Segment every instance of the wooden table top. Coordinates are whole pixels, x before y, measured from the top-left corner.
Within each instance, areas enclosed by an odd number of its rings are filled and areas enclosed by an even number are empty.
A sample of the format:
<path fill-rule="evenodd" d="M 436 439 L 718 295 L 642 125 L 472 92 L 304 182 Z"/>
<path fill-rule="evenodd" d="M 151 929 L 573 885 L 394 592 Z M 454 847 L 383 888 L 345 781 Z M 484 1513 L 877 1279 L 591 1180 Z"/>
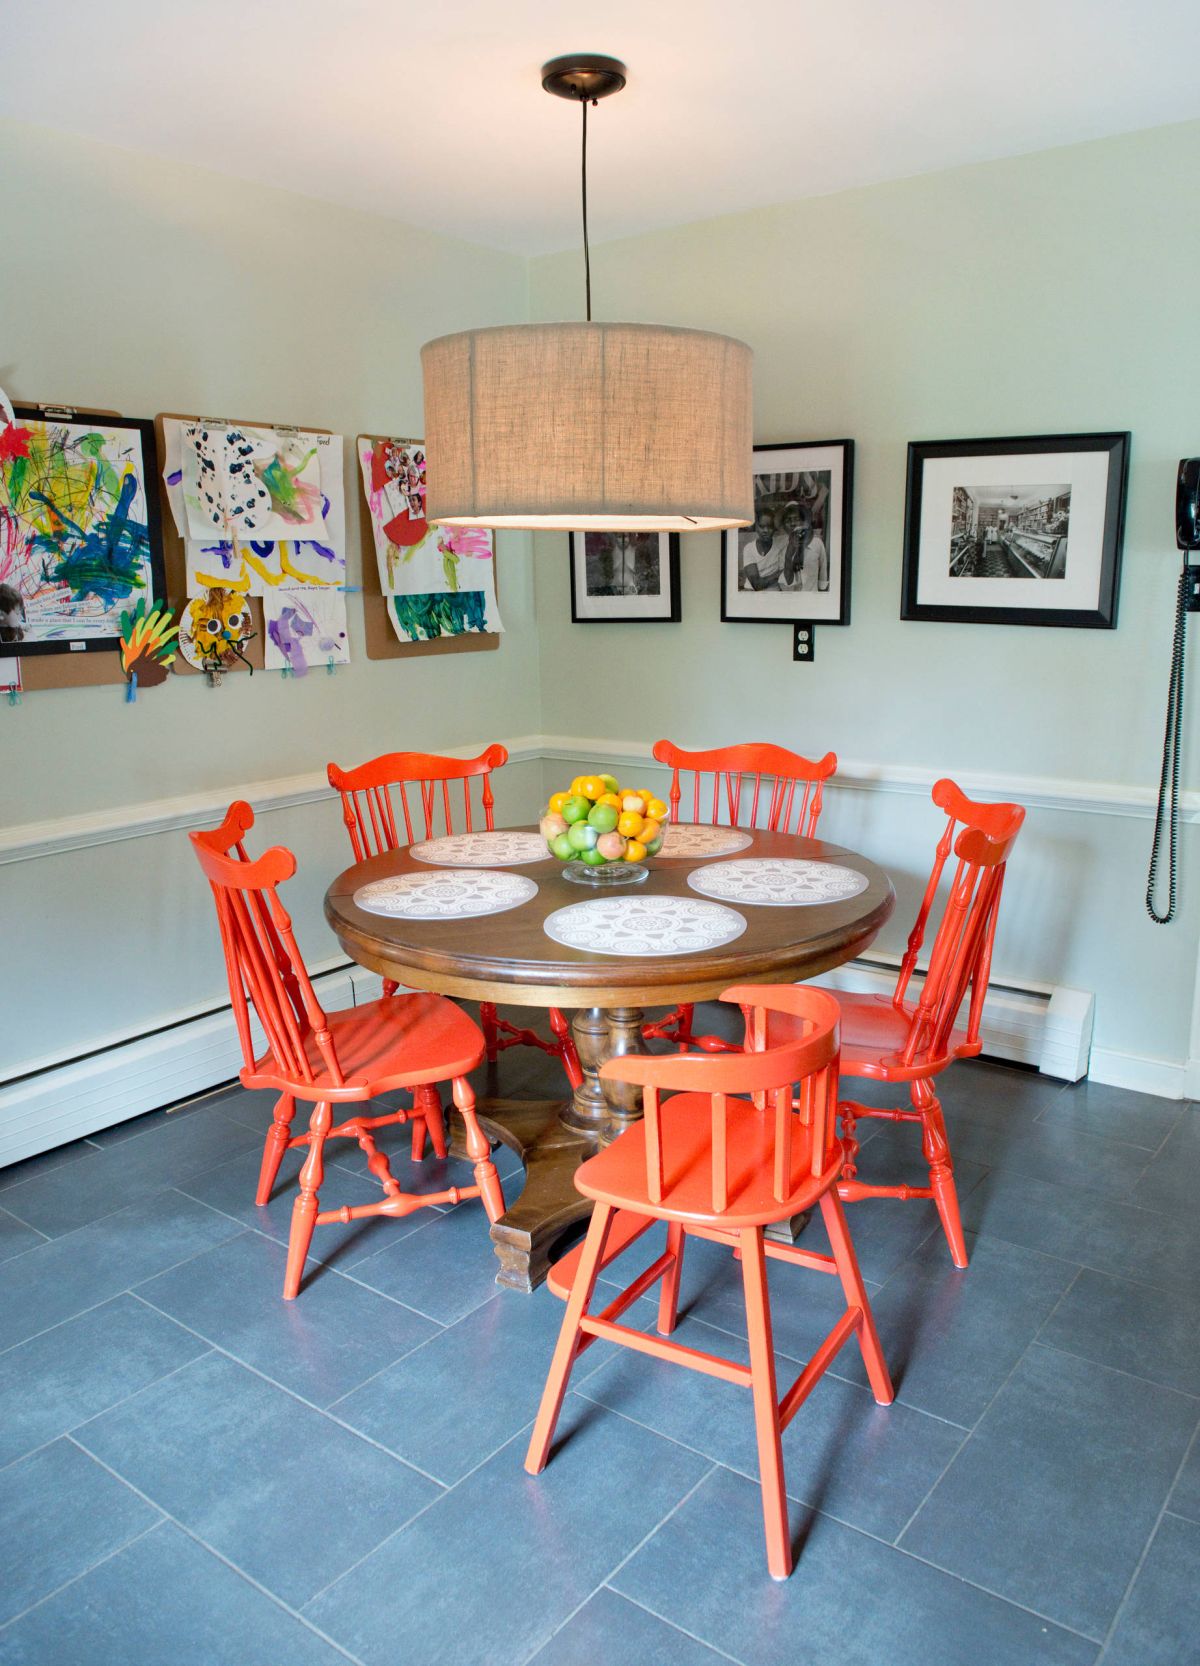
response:
<path fill-rule="evenodd" d="M 407 847 L 347 868 L 327 889 L 325 914 L 346 953 L 358 963 L 404 985 L 463 998 L 533 1006 L 657 1006 L 710 999 L 735 982 L 797 982 L 851 959 L 869 945 L 892 912 L 896 898 L 888 876 L 865 856 L 824 841 L 748 829 L 754 842 L 736 857 L 798 857 L 853 868 L 868 878 L 867 890 L 849 899 L 805 906 L 769 906 L 726 903 L 747 920 L 747 930 L 733 942 L 707 951 L 659 957 L 626 957 L 578 951 L 555 942 L 543 930 L 544 919 L 556 909 L 605 897 L 671 896 L 697 898 L 686 879 L 691 870 L 728 857 L 651 858 L 646 883 L 610 890 L 566 881 L 556 859 L 505 869 L 536 881 L 538 895 L 506 912 L 466 919 L 412 920 L 366 912 L 354 905 L 353 894 L 370 881 L 413 872 L 449 872 L 412 859 Z"/>

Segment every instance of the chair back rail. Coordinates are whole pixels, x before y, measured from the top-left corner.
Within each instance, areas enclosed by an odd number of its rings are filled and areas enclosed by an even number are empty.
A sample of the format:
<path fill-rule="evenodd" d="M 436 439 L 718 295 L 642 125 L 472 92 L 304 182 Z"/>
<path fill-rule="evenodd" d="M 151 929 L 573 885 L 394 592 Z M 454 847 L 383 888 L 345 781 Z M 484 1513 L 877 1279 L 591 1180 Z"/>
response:
<path fill-rule="evenodd" d="M 710 1098 L 710 1196 L 713 1216 L 722 1216 L 730 1206 L 730 1100 L 744 1103 L 747 1096 L 771 1121 L 772 1196 L 781 1203 L 795 1188 L 797 1167 L 816 1177 L 825 1172 L 832 1154 L 837 1100 L 838 1006 L 832 994 L 811 987 L 745 985 L 725 990 L 720 999 L 741 1004 L 748 1016 L 748 1051 L 735 1054 L 622 1055 L 602 1065 L 600 1078 L 643 1087 L 647 1195 L 653 1204 L 670 1206 L 673 1188 L 661 1109 L 663 1093 L 691 1092 Z M 765 1046 L 767 1012 L 784 1012 L 802 1021 L 800 1035 L 777 1047 Z"/>
<path fill-rule="evenodd" d="M 485 830 L 493 830 L 494 800 L 490 773 L 507 762 L 507 748 L 493 743 L 476 758 L 462 759 L 412 752 L 389 753 L 350 770 L 330 763 L 326 772 L 331 786 L 339 795 L 356 862 L 442 833 L 473 832 L 479 815 Z M 471 782 L 480 783 L 478 813 L 472 805 Z M 461 821 L 455 826 L 455 803 L 461 801 Z"/>
<path fill-rule="evenodd" d="M 941 779 L 932 789 L 933 802 L 948 814 L 946 826 L 936 848 L 933 866 L 899 971 L 892 1004 L 904 1010 L 906 993 L 921 950 L 942 879 L 951 855 L 957 859 L 947 899 L 934 936 L 923 987 L 913 1012 L 901 1062 L 910 1065 L 945 1055 L 958 1013 L 970 991 L 966 1037 L 972 1048 L 977 1048 L 1007 859 L 1025 818 L 1023 807 L 1009 803 L 982 804 L 971 800 L 950 779 Z"/>
<path fill-rule="evenodd" d="M 713 825 L 761 826 L 771 831 L 814 837 L 822 807 L 824 783 L 836 772 L 837 758 L 832 751 L 815 761 L 770 743 L 748 743 L 701 751 L 687 751 L 663 739 L 653 748 L 654 757 L 672 769 L 669 799 L 672 821 L 678 821 L 682 804 L 693 822 L 707 822 Z M 685 787 L 680 774 L 691 774 L 690 789 Z"/>
<path fill-rule="evenodd" d="M 345 1085 L 325 1015 L 317 999 L 295 938 L 291 920 L 278 897 L 277 887 L 297 871 L 294 855 L 282 847 L 274 847 L 251 861 L 242 840 L 255 821 L 249 805 L 240 801 L 233 803 L 219 828 L 188 833 L 213 893 L 236 1026 L 246 1068 L 256 1065 L 249 1009 L 255 1011 L 280 1072 L 304 1083 L 314 1079 L 306 1042 L 313 1037 L 333 1085 Z"/>

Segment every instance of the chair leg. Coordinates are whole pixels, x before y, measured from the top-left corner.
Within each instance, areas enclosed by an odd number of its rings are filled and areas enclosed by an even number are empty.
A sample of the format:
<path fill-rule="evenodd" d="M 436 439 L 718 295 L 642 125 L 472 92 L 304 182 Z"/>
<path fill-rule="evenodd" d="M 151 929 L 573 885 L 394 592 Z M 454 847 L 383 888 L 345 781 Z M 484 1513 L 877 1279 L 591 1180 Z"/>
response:
<path fill-rule="evenodd" d="M 488 1064 L 494 1064 L 498 1057 L 497 1009 L 494 1003 L 480 1002 L 480 1021 L 485 1040 L 485 1055 Z"/>
<path fill-rule="evenodd" d="M 549 1022 L 557 1040 L 559 1054 L 572 1090 L 581 1087 L 583 1082 L 583 1076 L 577 1051 L 566 1016 L 561 1010 L 553 1007 L 548 1012 Z"/>
<path fill-rule="evenodd" d="M 579 1324 L 588 1307 L 596 1282 L 614 1211 L 611 1205 L 598 1201 L 594 1208 L 579 1265 L 571 1289 L 558 1339 L 550 1366 L 524 1465 L 527 1472 L 536 1475 L 545 1467 L 569 1377 L 581 1339 Z"/>
<path fill-rule="evenodd" d="M 318 1102 L 314 1107 L 310 1120 L 311 1139 L 307 1157 L 299 1176 L 300 1191 L 294 1202 L 283 1289 L 283 1300 L 294 1300 L 299 1291 L 305 1262 L 312 1238 L 319 1205 L 318 1193 L 324 1177 L 323 1158 L 323 1145 L 332 1121 L 332 1108 L 330 1102 Z"/>
<path fill-rule="evenodd" d="M 444 1159 L 447 1155 L 447 1141 L 443 1108 L 439 1091 L 435 1085 L 429 1085 L 423 1092 L 422 1114 L 437 1158 Z"/>
<path fill-rule="evenodd" d="M 455 1077 L 452 1084 L 454 1103 L 463 1119 L 467 1152 L 474 1166 L 474 1177 L 489 1221 L 494 1223 L 505 1213 L 505 1205 L 501 1184 L 490 1154 L 490 1145 L 477 1120 L 474 1091 L 466 1077 Z"/>
<path fill-rule="evenodd" d="M 264 1206 L 269 1202 L 283 1157 L 288 1148 L 291 1136 L 291 1125 L 295 1112 L 295 1102 L 292 1096 L 285 1094 L 280 1097 L 274 1109 L 274 1119 L 265 1140 L 257 1192 L 255 1201 L 257 1206 Z"/>
<path fill-rule="evenodd" d="M 663 1278 L 660 1291 L 657 1331 L 663 1335 L 670 1335 L 674 1330 L 677 1320 L 678 1300 L 685 1242 L 685 1234 L 681 1222 L 668 1222 L 666 1251 L 673 1257 L 671 1264 Z"/>
<path fill-rule="evenodd" d="M 679 1009 L 679 1015 L 675 1028 L 675 1038 L 681 1052 L 687 1052 L 693 1040 L 693 1031 L 694 1005 L 690 1003 L 683 1003 Z"/>
<path fill-rule="evenodd" d="M 961 1269 L 967 1268 L 969 1262 L 953 1174 L 953 1165 L 941 1106 L 929 1080 L 918 1080 L 912 1084 L 912 1103 L 921 1114 L 923 1133 L 923 1151 L 930 1168 L 930 1181 L 934 1200 L 955 1266 Z"/>
<path fill-rule="evenodd" d="M 894 1391 L 850 1234 L 842 1202 L 834 1185 L 820 1199 L 820 1208 L 848 1307 L 859 1309 L 862 1316 L 858 1330 L 858 1340 L 869 1382 L 877 1403 L 885 1405 L 893 1403 Z"/>
<path fill-rule="evenodd" d="M 754 1405 L 768 1566 L 772 1578 L 783 1580 L 792 1572 L 792 1553 L 785 1497 L 780 1424 L 762 1228 L 744 1228 L 740 1234 Z"/>

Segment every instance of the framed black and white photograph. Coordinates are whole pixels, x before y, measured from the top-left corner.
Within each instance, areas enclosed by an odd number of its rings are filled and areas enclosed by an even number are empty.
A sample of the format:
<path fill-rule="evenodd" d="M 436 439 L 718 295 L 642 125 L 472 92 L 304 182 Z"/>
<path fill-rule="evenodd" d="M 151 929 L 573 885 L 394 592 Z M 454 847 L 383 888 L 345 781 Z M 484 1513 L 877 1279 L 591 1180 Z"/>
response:
<path fill-rule="evenodd" d="M 727 531 L 723 534 L 721 614 L 722 621 L 779 623 L 797 621 L 841 625 L 849 624 L 853 449 L 851 440 L 754 446 L 755 521 L 751 527 Z"/>
<path fill-rule="evenodd" d="M 902 606 L 902 619 L 1098 628 L 1115 628 L 1130 435 L 1118 432 L 960 441 L 911 443 L 909 447 Z"/>
<path fill-rule="evenodd" d="M 570 533 L 571 622 L 680 622 L 680 552 L 678 535 L 643 531 Z"/>

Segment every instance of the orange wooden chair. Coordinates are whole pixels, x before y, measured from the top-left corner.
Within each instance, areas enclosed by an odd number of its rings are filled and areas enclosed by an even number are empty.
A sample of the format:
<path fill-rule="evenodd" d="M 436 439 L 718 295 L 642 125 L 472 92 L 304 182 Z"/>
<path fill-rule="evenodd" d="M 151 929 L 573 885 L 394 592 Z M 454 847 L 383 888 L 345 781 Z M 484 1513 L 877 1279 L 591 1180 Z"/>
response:
<path fill-rule="evenodd" d="M 249 860 L 242 841 L 255 820 L 248 804 L 234 802 L 219 829 L 188 834 L 214 895 L 234 1014 L 245 1063 L 239 1077 L 245 1087 L 279 1092 L 264 1150 L 256 1202 L 267 1204 L 285 1151 L 300 1146 L 308 1147 L 293 1211 L 283 1291 L 285 1301 L 296 1297 L 315 1226 L 381 1215 L 403 1217 L 423 1207 L 479 1196 L 491 1222 L 504 1214 L 504 1200 L 487 1139 L 478 1125 L 468 1073 L 482 1061 L 483 1034 L 453 1002 L 439 996 L 415 993 L 326 1014 L 318 1002 L 276 888 L 297 870 L 294 855 L 280 846 Z M 446 1155 L 442 1105 L 435 1083 L 451 1081 L 454 1103 L 463 1117 L 476 1185 L 423 1194 L 406 1193 L 391 1173 L 387 1158 L 374 1144 L 373 1129 L 414 1119 L 428 1127 L 438 1155 Z M 323 1153 L 326 1139 L 355 1138 L 385 1194 L 382 1201 L 319 1213 L 319 1191 L 324 1178 Z M 415 1108 L 373 1117 L 355 1115 L 333 1127 L 332 1106 L 364 1103 L 390 1091 L 412 1088 Z M 296 1099 L 313 1103 L 308 1133 L 291 1135 Z M 266 1037 L 266 1051 L 256 1058 L 250 1016 L 252 1006 Z"/>
<path fill-rule="evenodd" d="M 685 751 L 664 738 L 654 745 L 653 756 L 673 770 L 669 792 L 670 821 L 677 824 L 681 813 L 692 822 L 733 826 L 762 827 L 766 830 L 814 837 L 822 808 L 824 783 L 837 771 L 837 755 L 831 752 L 818 760 L 810 760 L 771 743 L 747 743 L 697 752 Z M 721 1038 L 693 1035 L 693 1006 L 685 1003 L 643 1028 L 645 1038 L 675 1041 L 683 1051 L 693 1045 L 707 1051 L 733 1051 Z M 681 783 L 681 771 L 691 776 L 690 790 Z"/>
<path fill-rule="evenodd" d="M 577 1170 L 576 1186 L 596 1203 L 585 1241 L 551 1271 L 550 1288 L 568 1302 L 524 1466 L 534 1475 L 544 1468 L 574 1360 L 599 1338 L 751 1388 L 757 1433 L 769 1572 L 784 1579 L 791 1571 L 781 1444 L 781 1433 L 850 1336 L 857 1337 L 875 1399 L 889 1405 L 894 1394 L 836 1186 L 845 1156 L 835 1132 L 839 1009 L 831 994 L 800 986 L 745 986 L 728 989 L 721 998 L 748 1008 L 746 1050 L 730 1057 L 625 1055 L 602 1066 L 601 1077 L 645 1087 L 645 1116 Z M 741 1256 L 751 1364 L 747 1366 L 667 1340 L 675 1324 L 683 1253 L 688 1234 L 728 1244 Z M 845 1311 L 782 1398 L 778 1399 L 765 1262 L 767 1256 L 838 1276 L 846 1299 Z M 597 1314 L 590 1310 L 598 1273 L 658 1220 L 667 1222 L 666 1248 L 660 1256 Z M 764 1238 L 764 1228 L 819 1203 L 832 1249 L 830 1256 Z M 658 1338 L 616 1322 L 660 1279 Z M 768 1015 L 788 1013 L 793 1036 L 781 1047 L 766 1046 Z M 679 1090 L 661 1101 L 660 1090 Z"/>
<path fill-rule="evenodd" d="M 983 804 L 969 800 L 953 782 L 943 778 L 932 788 L 932 800 L 948 817 L 892 996 L 841 993 L 842 1075 L 904 1084 L 909 1088 L 910 1108 L 882 1109 L 846 1100 L 839 1107 L 846 1161 L 839 1193 L 846 1202 L 882 1197 L 934 1200 L 956 1267 L 968 1266 L 944 1115 L 931 1081 L 956 1060 L 978 1055 L 983 1050 L 979 1034 L 1007 859 L 1025 817 L 1024 808 L 1011 803 Z M 920 1124 L 930 1186 L 891 1186 L 864 1182 L 858 1178 L 856 1124 L 861 1117 Z M 919 997 L 915 1002 L 906 997 L 945 867 L 952 851 L 957 861 Z M 787 1020 L 772 1032 L 772 1040 L 786 1040 Z M 960 1012 L 969 995 L 964 1027 L 959 1027 Z"/>
<path fill-rule="evenodd" d="M 329 783 L 340 795 L 356 863 L 404 844 L 455 832 L 452 782 L 461 783 L 462 831 L 474 830 L 470 781 L 480 780 L 480 809 L 484 830 L 493 830 L 494 797 L 489 776 L 508 761 L 507 749 L 494 743 L 476 758 L 464 760 L 420 753 L 392 753 L 347 771 L 330 762 L 327 769 Z M 566 1016 L 556 1007 L 547 1012 L 555 1040 L 548 1042 L 531 1029 L 518 1027 L 498 1017 L 495 1003 L 480 1002 L 480 1016 L 488 1063 L 494 1063 L 501 1051 L 514 1046 L 532 1046 L 560 1059 L 573 1089 L 582 1085 L 582 1073 Z M 385 979 L 385 994 L 392 994 L 398 985 Z M 401 820 L 396 820 L 397 797 Z"/>

